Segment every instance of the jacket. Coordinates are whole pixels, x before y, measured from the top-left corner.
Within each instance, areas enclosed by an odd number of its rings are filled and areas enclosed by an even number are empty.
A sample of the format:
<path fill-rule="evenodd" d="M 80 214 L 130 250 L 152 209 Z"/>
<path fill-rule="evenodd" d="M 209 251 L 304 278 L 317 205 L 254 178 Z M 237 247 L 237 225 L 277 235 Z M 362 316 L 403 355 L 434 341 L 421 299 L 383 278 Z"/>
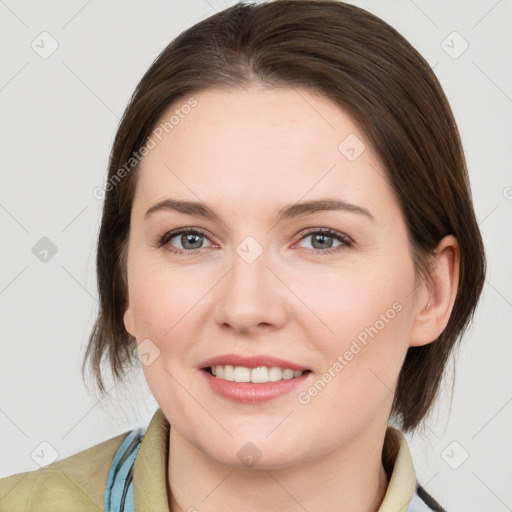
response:
<path fill-rule="evenodd" d="M 10 512 L 33 511 L 97 512 L 102 510 L 115 511 L 125 510 L 169 512 L 167 469 L 170 425 L 159 407 L 146 429 L 135 429 L 110 439 L 37 470 L 15 474 L 0 480 L 0 511 Z M 378 512 L 423 512 L 444 510 L 417 482 L 409 449 L 404 435 L 398 430 L 388 425 L 385 439 L 383 455 L 387 457 L 387 471 L 390 476 L 387 491 Z"/>

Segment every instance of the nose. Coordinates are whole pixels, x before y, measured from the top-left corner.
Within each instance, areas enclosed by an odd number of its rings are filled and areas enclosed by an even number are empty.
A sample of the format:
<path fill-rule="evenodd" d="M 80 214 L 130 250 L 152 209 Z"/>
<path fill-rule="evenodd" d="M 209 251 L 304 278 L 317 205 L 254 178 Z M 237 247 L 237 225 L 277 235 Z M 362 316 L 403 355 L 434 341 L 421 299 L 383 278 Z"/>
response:
<path fill-rule="evenodd" d="M 283 283 L 275 269 L 271 269 L 272 265 L 264 249 L 253 261 L 250 253 L 253 248 L 246 252 L 242 243 L 233 254 L 232 267 L 219 285 L 218 292 L 218 301 L 215 308 L 215 317 L 218 325 L 224 329 L 231 329 L 239 334 L 247 335 L 256 334 L 262 330 L 270 331 L 282 327 L 287 320 L 289 313 L 290 292 Z"/>

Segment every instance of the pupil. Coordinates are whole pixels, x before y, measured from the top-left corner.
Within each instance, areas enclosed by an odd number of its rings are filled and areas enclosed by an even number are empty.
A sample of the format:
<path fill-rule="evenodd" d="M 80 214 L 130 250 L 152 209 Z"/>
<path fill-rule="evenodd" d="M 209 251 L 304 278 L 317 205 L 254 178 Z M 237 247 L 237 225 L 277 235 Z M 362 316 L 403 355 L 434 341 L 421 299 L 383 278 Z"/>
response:
<path fill-rule="evenodd" d="M 315 236 L 314 239 L 313 245 L 315 245 L 315 243 L 319 238 L 324 240 L 330 238 L 332 238 L 328 235 L 319 234 Z M 332 241 L 331 244 L 326 244 L 319 246 L 322 247 L 327 247 L 325 246 L 331 247 L 332 245 Z"/>
<path fill-rule="evenodd" d="M 189 241 L 194 238 L 201 240 L 199 235 L 191 234 L 187 234 L 189 235 L 183 235 L 182 237 L 182 241 L 183 247 L 187 248 L 188 249 L 196 249 L 199 247 L 190 247 L 189 245 Z M 194 243 L 192 240 L 192 244 Z M 197 244 L 197 239 L 196 242 Z"/>

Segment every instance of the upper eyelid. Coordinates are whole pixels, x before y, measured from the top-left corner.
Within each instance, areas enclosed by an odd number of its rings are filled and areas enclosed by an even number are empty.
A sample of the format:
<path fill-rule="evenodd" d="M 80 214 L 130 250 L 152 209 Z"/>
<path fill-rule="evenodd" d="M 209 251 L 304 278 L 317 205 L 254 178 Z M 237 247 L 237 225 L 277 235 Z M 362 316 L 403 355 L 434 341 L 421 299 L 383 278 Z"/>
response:
<path fill-rule="evenodd" d="M 300 232 L 299 235 L 302 236 L 308 236 L 314 233 L 318 232 L 334 236 L 340 236 L 341 238 L 345 238 L 348 240 L 352 241 L 352 238 L 344 233 L 334 229 L 330 228 L 307 228 L 307 229 Z"/>
<path fill-rule="evenodd" d="M 189 233 L 198 234 L 203 236 L 211 241 L 211 238 L 206 231 L 200 228 L 192 227 L 185 227 L 183 228 L 179 228 L 167 231 L 157 239 L 160 241 L 167 239 L 165 243 L 168 243 L 172 239 L 180 235 Z"/>

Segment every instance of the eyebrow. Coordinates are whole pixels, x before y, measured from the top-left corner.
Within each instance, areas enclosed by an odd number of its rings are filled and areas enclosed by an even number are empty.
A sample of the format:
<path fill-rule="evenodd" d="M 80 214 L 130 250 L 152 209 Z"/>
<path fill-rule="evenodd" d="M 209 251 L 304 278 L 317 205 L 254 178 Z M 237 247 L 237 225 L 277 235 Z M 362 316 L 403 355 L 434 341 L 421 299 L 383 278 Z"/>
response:
<path fill-rule="evenodd" d="M 369 210 L 363 207 L 355 205 L 339 199 L 319 199 L 287 205 L 278 211 L 277 220 L 279 222 L 283 220 L 312 214 L 319 211 L 340 210 L 360 214 L 375 222 L 375 219 Z M 145 214 L 145 220 L 152 214 L 158 211 L 173 211 L 217 221 L 221 220 L 219 216 L 210 208 L 202 203 L 191 201 L 171 199 L 166 199 L 156 204 L 147 210 Z"/>

